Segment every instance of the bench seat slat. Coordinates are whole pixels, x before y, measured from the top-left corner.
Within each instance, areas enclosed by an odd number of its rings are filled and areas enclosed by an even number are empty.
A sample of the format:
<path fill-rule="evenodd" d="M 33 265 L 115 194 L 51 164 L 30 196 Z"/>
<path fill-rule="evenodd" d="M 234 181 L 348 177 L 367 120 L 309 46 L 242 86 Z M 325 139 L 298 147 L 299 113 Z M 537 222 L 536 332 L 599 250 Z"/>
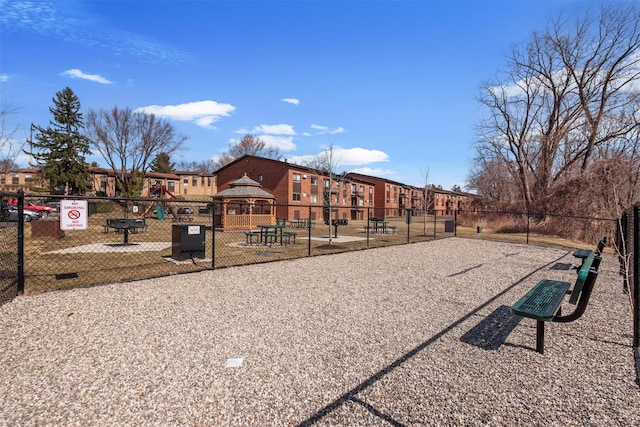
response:
<path fill-rule="evenodd" d="M 551 321 L 556 314 L 568 289 L 572 285 L 568 282 L 545 279 L 539 282 L 524 296 L 512 306 L 513 313 L 522 316 L 544 321 Z"/>

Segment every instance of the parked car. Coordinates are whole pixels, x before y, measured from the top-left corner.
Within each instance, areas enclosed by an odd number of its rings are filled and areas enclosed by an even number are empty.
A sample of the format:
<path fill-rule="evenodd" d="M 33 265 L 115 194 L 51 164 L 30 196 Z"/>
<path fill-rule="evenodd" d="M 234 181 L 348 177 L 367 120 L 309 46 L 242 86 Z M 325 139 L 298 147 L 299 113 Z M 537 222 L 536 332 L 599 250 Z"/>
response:
<path fill-rule="evenodd" d="M 48 216 L 48 215 L 54 211 L 54 208 L 50 206 L 37 204 L 31 201 L 29 201 L 25 200 L 24 205 L 24 209 L 28 209 L 28 210 L 40 213 L 43 218 Z"/>
<path fill-rule="evenodd" d="M 13 205 L 8 205 L 8 209 L 6 218 L 3 218 L 3 221 L 17 222 L 19 217 L 18 216 L 18 207 Z M 23 212 L 24 222 L 29 222 L 34 221 L 42 217 L 40 213 L 38 212 L 23 208 Z"/>
<path fill-rule="evenodd" d="M 60 202 L 56 201 L 51 201 L 53 202 L 48 202 L 44 205 L 50 207 L 53 209 L 51 213 L 59 213 L 60 211 Z"/>
<path fill-rule="evenodd" d="M 201 214 L 207 214 L 211 212 L 211 205 L 205 205 L 207 206 L 203 206 L 199 207 L 198 212 Z"/>

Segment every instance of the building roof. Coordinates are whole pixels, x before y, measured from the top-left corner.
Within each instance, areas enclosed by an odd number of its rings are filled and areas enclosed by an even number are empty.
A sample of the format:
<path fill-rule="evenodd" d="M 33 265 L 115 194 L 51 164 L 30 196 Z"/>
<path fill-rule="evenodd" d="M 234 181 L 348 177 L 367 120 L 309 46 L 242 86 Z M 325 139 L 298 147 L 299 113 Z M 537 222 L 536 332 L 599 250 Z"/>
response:
<path fill-rule="evenodd" d="M 261 184 L 250 178 L 245 174 L 243 177 L 230 183 L 230 188 L 221 191 L 211 196 L 215 199 L 246 198 L 275 199 L 275 196 L 261 188 Z"/>

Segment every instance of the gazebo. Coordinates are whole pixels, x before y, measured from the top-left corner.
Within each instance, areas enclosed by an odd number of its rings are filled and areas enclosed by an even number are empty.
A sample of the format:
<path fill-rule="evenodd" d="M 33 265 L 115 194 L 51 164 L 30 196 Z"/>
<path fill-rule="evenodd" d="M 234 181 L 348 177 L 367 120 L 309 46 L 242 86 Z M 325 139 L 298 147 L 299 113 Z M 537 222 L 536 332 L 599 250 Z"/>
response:
<path fill-rule="evenodd" d="M 275 196 L 262 189 L 259 183 L 249 178 L 245 173 L 243 177 L 230 183 L 230 188 L 224 190 L 217 193 L 212 196 L 215 203 L 214 227 L 223 230 L 247 230 L 254 229 L 259 224 L 276 224 L 275 205 Z"/>

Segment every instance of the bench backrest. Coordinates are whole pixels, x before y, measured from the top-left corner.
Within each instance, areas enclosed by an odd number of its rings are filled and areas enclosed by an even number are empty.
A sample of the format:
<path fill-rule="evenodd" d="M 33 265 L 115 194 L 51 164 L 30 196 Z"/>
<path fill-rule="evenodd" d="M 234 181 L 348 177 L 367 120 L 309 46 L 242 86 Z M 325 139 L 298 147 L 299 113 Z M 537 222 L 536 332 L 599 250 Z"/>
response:
<path fill-rule="evenodd" d="M 592 252 L 586 259 L 579 271 L 578 276 L 574 285 L 569 301 L 572 304 L 577 304 L 579 300 L 581 294 L 589 276 L 589 274 L 592 269 L 597 273 L 598 267 L 599 269 L 600 257 Z"/>

